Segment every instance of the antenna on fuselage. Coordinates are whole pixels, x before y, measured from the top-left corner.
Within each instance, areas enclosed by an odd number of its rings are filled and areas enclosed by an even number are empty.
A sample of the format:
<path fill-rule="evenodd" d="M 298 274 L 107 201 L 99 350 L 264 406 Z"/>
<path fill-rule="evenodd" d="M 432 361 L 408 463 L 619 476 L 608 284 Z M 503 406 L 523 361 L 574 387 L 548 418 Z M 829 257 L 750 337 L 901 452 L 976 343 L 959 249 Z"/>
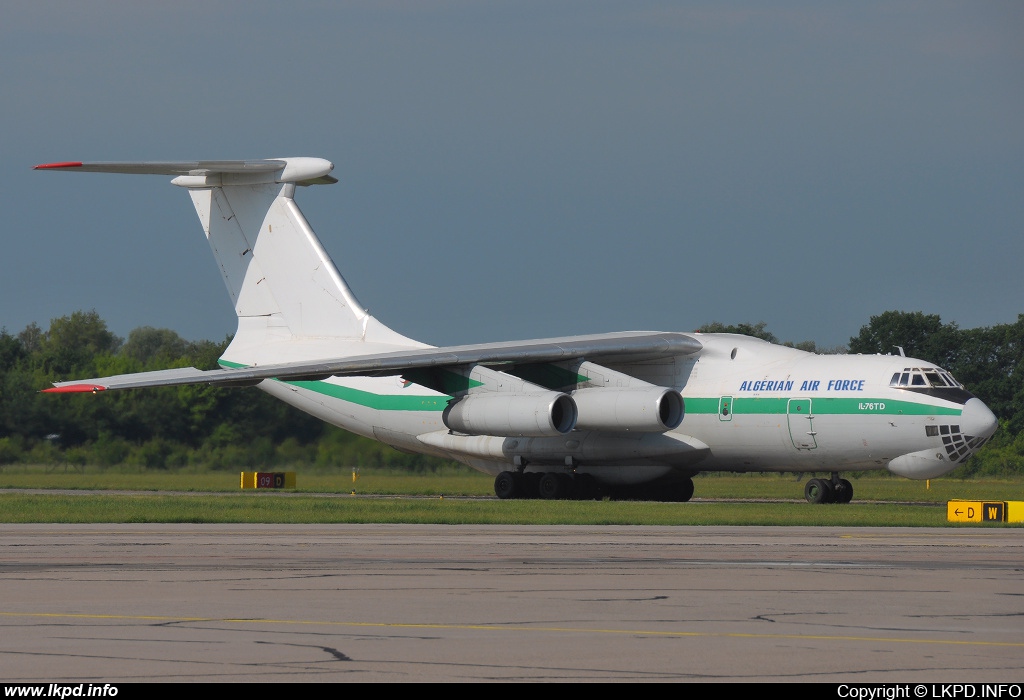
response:
<path fill-rule="evenodd" d="M 904 347 L 900 346 L 894 346 L 899 350 L 899 354 L 901 357 L 905 357 Z"/>

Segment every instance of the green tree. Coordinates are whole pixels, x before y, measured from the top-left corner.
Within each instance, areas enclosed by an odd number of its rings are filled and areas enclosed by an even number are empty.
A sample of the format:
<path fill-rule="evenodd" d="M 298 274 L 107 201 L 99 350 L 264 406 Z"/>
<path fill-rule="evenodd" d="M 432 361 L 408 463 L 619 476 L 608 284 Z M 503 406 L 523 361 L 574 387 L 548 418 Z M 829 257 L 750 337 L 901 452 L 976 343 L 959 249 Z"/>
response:
<path fill-rule="evenodd" d="M 847 352 L 846 347 L 841 345 L 833 347 L 819 347 L 812 339 L 798 342 L 786 341 L 781 343 L 775 335 L 767 330 L 766 322 L 759 322 L 755 324 L 744 323 L 733 325 L 728 325 L 715 321 L 701 326 L 697 331 L 703 333 L 734 333 L 762 339 L 768 342 L 779 344 L 812 353 L 827 354 L 843 354 Z"/>
<path fill-rule="evenodd" d="M 946 368 L 956 356 L 961 339 L 956 323 L 943 324 L 939 315 L 927 315 L 921 312 L 886 311 L 880 315 L 871 317 L 868 324 L 862 327 L 858 335 L 850 339 L 849 348 L 850 353 L 869 354 L 898 354 L 901 347 L 906 356 L 930 361 Z"/>
<path fill-rule="evenodd" d="M 153 363 L 172 363 L 187 354 L 190 344 L 173 331 L 168 329 L 160 329 L 147 326 L 132 330 L 120 351 L 123 355 L 137 361 L 143 366 L 147 367 Z"/>
<path fill-rule="evenodd" d="M 716 321 L 705 324 L 698 328 L 696 332 L 707 333 L 731 333 L 744 335 L 762 339 L 772 343 L 778 343 L 777 337 L 766 329 L 767 323 L 763 321 L 754 324 L 742 323 L 735 325 L 726 325 Z"/>
<path fill-rule="evenodd" d="M 948 361 L 946 368 L 961 382 L 986 403 L 1002 422 L 1002 431 L 1008 431 L 1010 436 L 1016 436 L 1024 432 L 1024 313 L 1013 323 L 958 331 L 956 352 Z"/>
<path fill-rule="evenodd" d="M 121 346 L 122 340 L 107 329 L 106 323 L 99 316 L 95 310 L 89 312 L 77 311 L 68 316 L 53 319 L 49 328 L 42 340 L 39 356 L 42 369 L 46 372 L 61 378 L 68 378 L 81 372 L 90 372 L 95 370 L 98 358 L 112 354 Z"/>
<path fill-rule="evenodd" d="M 8 333 L 5 327 L 0 330 L 0 374 L 1 374 L 15 367 L 18 362 L 23 358 L 26 353 L 22 344 L 18 338 Z"/>

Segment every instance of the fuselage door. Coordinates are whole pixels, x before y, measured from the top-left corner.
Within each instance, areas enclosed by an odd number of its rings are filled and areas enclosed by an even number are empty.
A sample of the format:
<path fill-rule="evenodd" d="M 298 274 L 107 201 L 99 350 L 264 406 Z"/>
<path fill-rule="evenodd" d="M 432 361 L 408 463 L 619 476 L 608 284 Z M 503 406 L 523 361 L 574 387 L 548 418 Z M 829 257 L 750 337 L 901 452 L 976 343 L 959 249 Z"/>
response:
<path fill-rule="evenodd" d="M 719 409 L 718 414 L 720 421 L 731 421 L 733 414 L 733 396 L 721 396 L 719 402 Z"/>
<path fill-rule="evenodd" d="M 813 449 L 817 448 L 816 435 L 813 424 L 812 401 L 808 398 L 793 398 L 788 401 L 787 408 L 788 426 L 793 445 L 798 449 Z"/>

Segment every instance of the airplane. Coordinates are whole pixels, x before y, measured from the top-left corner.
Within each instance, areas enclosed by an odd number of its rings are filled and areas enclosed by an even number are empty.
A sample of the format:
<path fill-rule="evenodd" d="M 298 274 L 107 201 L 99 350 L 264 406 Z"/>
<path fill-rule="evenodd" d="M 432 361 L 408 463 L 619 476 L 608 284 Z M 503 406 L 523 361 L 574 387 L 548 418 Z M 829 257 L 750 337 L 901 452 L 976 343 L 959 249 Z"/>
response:
<path fill-rule="evenodd" d="M 35 170 L 162 175 L 189 193 L 238 317 L 237 330 L 214 370 L 182 368 L 53 383 L 46 393 L 92 392 L 190 384 L 255 387 L 333 425 L 402 450 L 453 460 L 493 476 L 497 498 L 620 498 L 688 502 L 694 494 L 693 477 L 702 472 L 770 472 L 810 474 L 803 495 L 811 503 L 849 503 L 853 497 L 852 483 L 840 474 L 884 469 L 909 479 L 930 479 L 949 473 L 987 442 L 998 426 L 994 414 L 947 371 L 930 362 L 898 355 L 821 355 L 736 334 L 637 331 L 441 347 L 415 341 L 382 324 L 361 305 L 295 203 L 295 188 L 336 183 L 333 163 L 322 158 L 296 157 L 255 160 L 104 162 L 61 162 L 35 166 Z"/>

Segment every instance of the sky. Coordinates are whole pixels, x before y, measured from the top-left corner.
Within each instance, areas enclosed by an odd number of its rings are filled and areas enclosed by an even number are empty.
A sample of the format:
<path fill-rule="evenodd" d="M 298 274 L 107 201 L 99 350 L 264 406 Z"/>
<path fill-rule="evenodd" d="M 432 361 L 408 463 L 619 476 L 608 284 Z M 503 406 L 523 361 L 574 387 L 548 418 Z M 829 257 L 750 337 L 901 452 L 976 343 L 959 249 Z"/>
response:
<path fill-rule="evenodd" d="M 296 200 L 358 298 L 378 319 L 406 336 L 441 345 L 633 330 L 691 331 L 706 323 L 764 323 L 780 340 L 845 345 L 871 317 L 890 310 L 921 311 L 968 329 L 1016 321 L 1024 306 L 1024 5 L 1018 2 L 704 2 L 416 1 L 176 2 L 11 0 L 0 24 L 0 196 L 5 214 L 0 259 L 0 325 L 12 333 L 79 310 L 94 310 L 122 337 L 141 325 L 173 329 L 189 340 L 221 340 L 235 329 L 234 312 L 186 192 L 157 177 L 31 171 L 34 164 L 59 161 L 242 159 L 313 155 L 333 161 L 338 185 L 299 189 Z"/>

